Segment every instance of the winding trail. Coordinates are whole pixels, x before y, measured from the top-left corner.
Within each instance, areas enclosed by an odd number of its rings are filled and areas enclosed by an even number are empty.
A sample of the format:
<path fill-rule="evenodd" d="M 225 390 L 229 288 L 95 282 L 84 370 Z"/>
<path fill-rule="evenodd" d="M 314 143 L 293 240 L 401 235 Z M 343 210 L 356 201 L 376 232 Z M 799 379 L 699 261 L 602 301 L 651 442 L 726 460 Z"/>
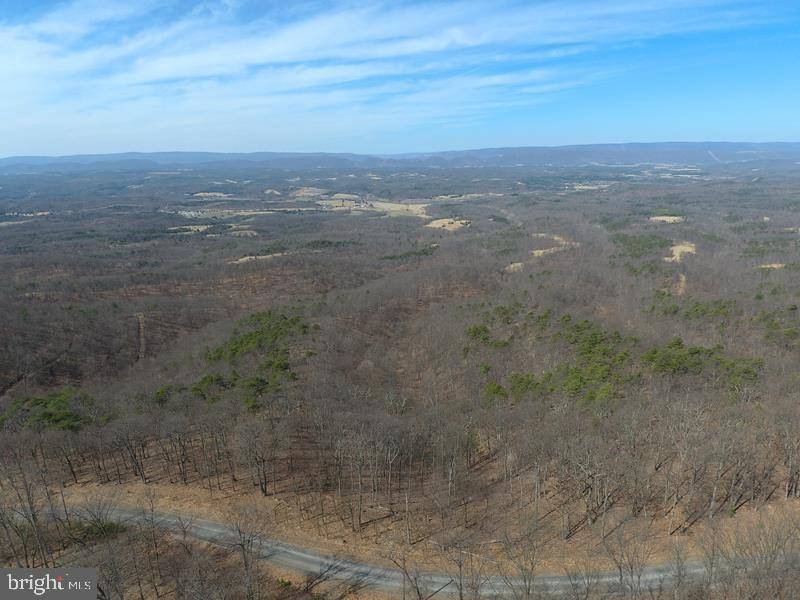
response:
<path fill-rule="evenodd" d="M 412 580 L 428 591 L 426 595 L 437 593 L 452 595 L 459 591 L 454 580 L 449 574 L 433 572 L 406 574 L 401 570 L 342 558 L 289 544 L 259 535 L 256 551 L 261 558 L 273 565 L 302 574 L 321 576 L 350 583 L 354 589 L 367 588 L 399 596 L 403 591 L 413 598 Z M 676 570 L 672 565 L 647 567 L 628 571 L 587 574 L 554 575 L 548 574 L 536 575 L 531 588 L 540 593 L 548 593 L 558 596 L 584 588 L 589 584 L 593 590 L 607 592 L 656 589 L 668 585 L 676 579 Z M 236 535 L 232 527 L 223 523 L 160 512 L 156 512 L 153 516 L 161 528 L 172 531 L 181 531 L 197 539 L 223 546 L 230 546 L 235 543 Z M 483 597 L 518 597 L 527 583 L 520 577 L 505 578 L 497 574 L 486 578 L 480 589 Z M 144 522 L 150 515 L 143 510 L 116 508 L 110 514 L 124 522 Z M 682 566 L 682 577 L 696 578 L 705 574 L 705 568 L 697 563 Z"/>

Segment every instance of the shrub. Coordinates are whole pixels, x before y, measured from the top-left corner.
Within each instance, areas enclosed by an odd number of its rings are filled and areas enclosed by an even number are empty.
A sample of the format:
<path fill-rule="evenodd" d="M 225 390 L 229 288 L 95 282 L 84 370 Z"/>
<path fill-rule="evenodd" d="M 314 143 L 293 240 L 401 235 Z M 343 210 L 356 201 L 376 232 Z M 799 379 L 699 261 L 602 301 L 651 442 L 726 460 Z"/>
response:
<path fill-rule="evenodd" d="M 422 248 L 408 251 L 403 253 L 386 255 L 382 256 L 380 260 L 400 260 L 408 258 L 417 257 L 430 256 L 434 253 L 438 246 L 434 245 L 430 245 Z"/>
<path fill-rule="evenodd" d="M 468 327 L 466 332 L 468 337 L 473 340 L 488 344 L 491 340 L 489 336 L 490 331 L 487 325 L 481 324 Z"/>
<path fill-rule="evenodd" d="M 655 372 L 674 375 L 691 373 L 698 374 L 702 372 L 707 358 L 712 354 L 713 350 L 700 347 L 686 347 L 681 337 L 676 337 L 660 347 L 653 347 L 644 354 L 643 360 L 650 365 Z"/>
<path fill-rule="evenodd" d="M 191 389 L 191 393 L 197 398 L 207 401 L 215 401 L 219 399 L 218 395 L 215 393 L 232 388 L 236 382 L 236 377 L 234 376 L 227 378 L 223 375 L 219 373 L 210 373 L 205 375 L 194 384 Z"/>
<path fill-rule="evenodd" d="M 94 404 L 94 400 L 89 396 L 71 387 L 67 387 L 45 396 L 20 398 L 14 401 L 0 417 L 0 425 L 13 419 L 17 420 L 27 427 L 68 430 L 76 430 L 89 421 L 87 410 Z"/>
<path fill-rule="evenodd" d="M 644 354 L 643 359 L 655 372 L 672 375 L 679 375 L 690 374 L 698 375 L 707 371 L 718 380 L 723 382 L 731 389 L 739 387 L 744 384 L 756 382 L 764 365 L 763 359 L 753 358 L 731 357 L 724 354 L 722 346 L 717 345 L 711 348 L 703 347 L 687 347 L 681 338 L 677 337 L 664 345 L 653 347 Z"/>
<path fill-rule="evenodd" d="M 534 375 L 529 373 L 527 374 L 511 373 L 508 377 L 508 392 L 514 401 L 519 401 L 526 395 L 539 388 L 539 383 Z"/>
<path fill-rule="evenodd" d="M 293 335 L 308 333 L 309 327 L 300 316 L 290 316 L 270 311 L 265 311 L 250 316 L 238 322 L 234 336 L 224 344 L 209 352 L 208 357 L 211 361 L 226 360 L 231 363 L 237 358 L 257 350 L 274 350 L 280 342 Z M 242 333 L 242 329 L 250 329 Z"/>
<path fill-rule="evenodd" d="M 483 390 L 485 398 L 492 400 L 498 398 L 508 398 L 508 392 L 500 383 L 493 381 L 486 383 Z"/>

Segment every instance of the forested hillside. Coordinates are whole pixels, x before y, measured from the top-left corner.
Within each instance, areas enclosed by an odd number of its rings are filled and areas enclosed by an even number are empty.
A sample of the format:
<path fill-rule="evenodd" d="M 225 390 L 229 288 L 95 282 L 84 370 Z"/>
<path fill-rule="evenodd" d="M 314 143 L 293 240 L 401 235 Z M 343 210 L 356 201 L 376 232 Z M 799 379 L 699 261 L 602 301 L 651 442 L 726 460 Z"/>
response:
<path fill-rule="evenodd" d="M 537 576 L 567 575 L 572 597 L 791 598 L 798 585 L 800 452 L 797 364 L 800 348 L 800 168 L 787 162 L 567 166 L 458 166 L 437 162 L 400 168 L 387 164 L 293 169 L 222 163 L 172 170 L 102 169 L 0 176 L 0 327 L 5 341 L 0 349 L 0 526 L 4 562 L 28 567 L 96 561 L 109 597 L 228 597 L 276 597 L 370 593 L 327 572 L 313 576 L 270 570 L 253 547 L 256 534 L 404 571 L 412 597 L 433 597 L 423 573 L 446 572 L 460 597 L 480 597 L 487 581 L 506 581 L 510 598 L 538 598 Z M 233 524 L 239 543 L 224 549 L 157 528 L 156 512 Z M 123 523 L 115 508 L 150 509 L 151 522 Z M 595 573 L 620 574 L 612 591 L 600 585 Z M 661 580 L 641 577 L 646 566 L 664 566 Z M 211 565 L 224 565 L 226 576 L 198 578 Z"/>

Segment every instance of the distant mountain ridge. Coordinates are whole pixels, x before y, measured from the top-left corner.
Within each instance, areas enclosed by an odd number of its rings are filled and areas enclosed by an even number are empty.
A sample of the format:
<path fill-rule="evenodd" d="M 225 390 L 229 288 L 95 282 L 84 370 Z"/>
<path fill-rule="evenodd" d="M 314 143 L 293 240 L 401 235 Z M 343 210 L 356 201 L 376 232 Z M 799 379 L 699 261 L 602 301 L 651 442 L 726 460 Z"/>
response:
<path fill-rule="evenodd" d="M 312 168 L 448 167 L 578 166 L 597 164 L 607 165 L 656 164 L 706 165 L 769 161 L 800 161 L 800 142 L 745 143 L 735 142 L 671 142 L 574 145 L 566 146 L 493 148 L 423 153 L 388 154 L 260 152 L 245 153 L 189 152 L 170 152 L 99 154 L 60 156 L 14 156 L 0 159 L 0 172 L 98 170 L 118 169 L 131 170 L 157 168 L 191 168 L 203 165 L 251 166 L 258 165 L 267 168 L 301 169 Z"/>

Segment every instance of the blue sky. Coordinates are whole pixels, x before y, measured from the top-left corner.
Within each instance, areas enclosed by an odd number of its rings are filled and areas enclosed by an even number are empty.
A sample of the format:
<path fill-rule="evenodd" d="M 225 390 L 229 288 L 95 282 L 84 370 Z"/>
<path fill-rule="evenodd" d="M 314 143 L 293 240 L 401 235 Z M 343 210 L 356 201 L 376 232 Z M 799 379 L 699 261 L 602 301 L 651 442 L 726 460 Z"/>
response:
<path fill-rule="evenodd" d="M 0 0 L 0 155 L 173 150 L 248 151 L 343 151 L 384 153 L 484 147 L 667 140 L 800 141 L 800 0 L 613 0 L 400 2 L 92 0 L 38 1 Z"/>

